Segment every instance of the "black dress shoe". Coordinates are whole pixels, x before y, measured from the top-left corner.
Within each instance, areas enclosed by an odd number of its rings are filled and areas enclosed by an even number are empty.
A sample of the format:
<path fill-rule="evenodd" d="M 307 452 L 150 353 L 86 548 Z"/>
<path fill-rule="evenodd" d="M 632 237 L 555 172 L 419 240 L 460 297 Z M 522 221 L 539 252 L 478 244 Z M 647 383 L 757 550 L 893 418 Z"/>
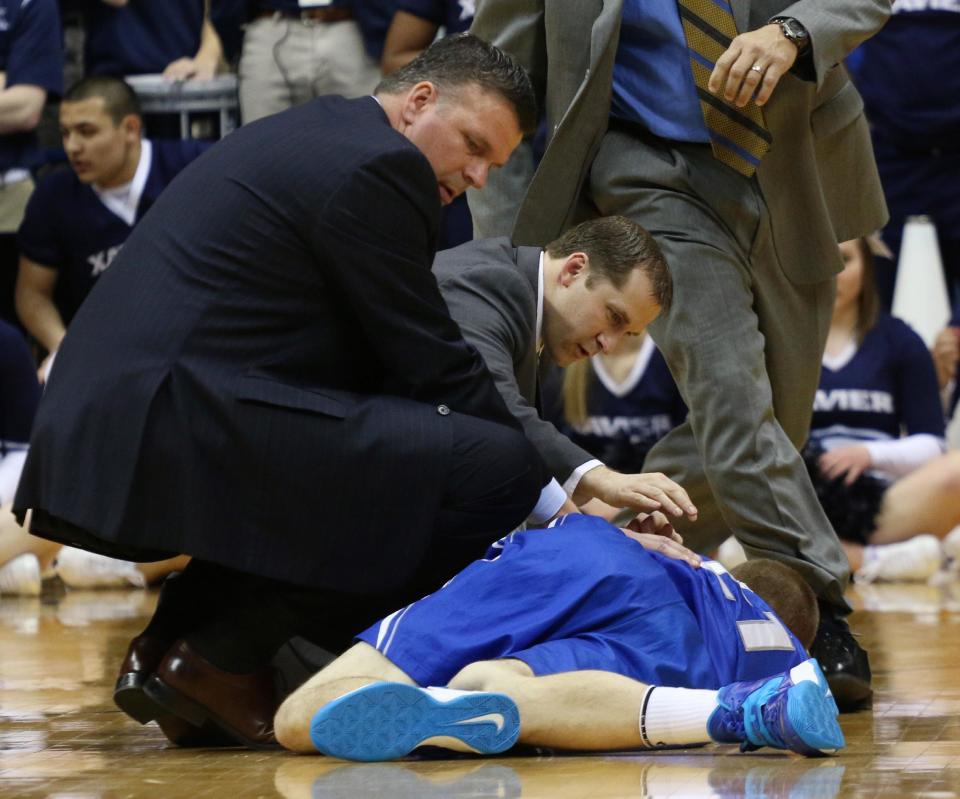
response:
<path fill-rule="evenodd" d="M 820 624 L 810 654 L 818 660 L 830 687 L 840 712 L 845 713 L 870 708 L 872 704 L 871 672 L 867 653 L 855 640 L 845 620 L 827 610 L 821 612 Z"/>
<path fill-rule="evenodd" d="M 211 726 L 196 726 L 161 707 L 144 692 L 144 684 L 163 659 L 170 647 L 170 642 L 149 636 L 141 635 L 132 640 L 120 669 L 113 696 L 115 704 L 126 714 L 141 724 L 156 721 L 164 735 L 175 745 L 183 747 L 213 747 L 236 746 L 235 742 Z"/>

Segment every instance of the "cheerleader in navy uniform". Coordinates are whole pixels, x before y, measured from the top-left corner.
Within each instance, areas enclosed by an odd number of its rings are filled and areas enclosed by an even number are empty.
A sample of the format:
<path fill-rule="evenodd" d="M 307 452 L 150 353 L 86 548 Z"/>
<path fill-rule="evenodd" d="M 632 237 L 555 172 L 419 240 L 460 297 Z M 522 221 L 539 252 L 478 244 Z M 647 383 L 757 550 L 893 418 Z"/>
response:
<path fill-rule="evenodd" d="M 899 530 L 896 537 L 877 529 L 876 518 L 888 485 L 939 457 L 944 451 L 944 419 L 933 360 L 921 338 L 903 321 L 879 312 L 872 255 L 865 238 L 840 244 L 845 269 L 838 277 L 836 302 L 827 341 L 806 456 L 818 495 L 843 544 L 856 577 L 861 580 L 886 579 L 925 579 L 938 570 L 942 557 L 939 540 L 920 527 Z"/>
<path fill-rule="evenodd" d="M 612 353 L 602 353 L 567 367 L 563 377 L 563 419 L 553 420 L 565 435 L 612 468 L 627 472 L 641 471 L 646 455 L 657 441 L 686 418 L 687 410 L 663 357 L 648 335 L 633 337 L 624 337 Z"/>

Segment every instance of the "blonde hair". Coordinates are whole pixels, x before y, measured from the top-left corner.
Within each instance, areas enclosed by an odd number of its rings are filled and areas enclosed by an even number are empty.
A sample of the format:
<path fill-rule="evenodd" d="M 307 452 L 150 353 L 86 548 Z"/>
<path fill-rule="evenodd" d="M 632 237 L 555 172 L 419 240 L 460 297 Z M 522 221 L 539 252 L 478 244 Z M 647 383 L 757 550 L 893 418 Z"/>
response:
<path fill-rule="evenodd" d="M 585 423 L 588 415 L 587 404 L 587 392 L 593 377 L 590 358 L 574 362 L 564 370 L 562 392 L 564 417 L 571 426 L 578 427 Z"/>

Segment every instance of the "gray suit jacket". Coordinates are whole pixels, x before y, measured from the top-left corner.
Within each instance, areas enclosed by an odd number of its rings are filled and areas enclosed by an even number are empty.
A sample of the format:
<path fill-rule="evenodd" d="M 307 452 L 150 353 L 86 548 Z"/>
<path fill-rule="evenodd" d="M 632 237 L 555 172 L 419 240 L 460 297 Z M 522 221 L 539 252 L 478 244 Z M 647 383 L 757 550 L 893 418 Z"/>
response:
<path fill-rule="evenodd" d="M 530 247 L 514 248 L 506 238 L 473 241 L 437 254 L 433 269 L 443 297 L 454 320 L 459 324 L 465 340 L 478 349 L 494 379 L 495 383 L 508 408 L 520 422 L 527 437 L 535 446 L 554 477 L 562 484 L 577 467 L 594 457 L 574 444 L 550 423 L 540 418 L 536 406 L 538 347 L 536 327 L 540 248 Z"/>
<path fill-rule="evenodd" d="M 757 29 L 775 15 L 794 16 L 809 30 L 812 44 L 812 69 L 802 75 L 784 75 L 764 112 L 774 143 L 756 173 L 771 214 L 775 243 L 785 272 L 794 282 L 817 282 L 837 272 L 841 266 L 835 243 L 872 232 L 885 224 L 886 212 L 861 100 L 840 62 L 848 53 L 882 26 L 890 13 L 890 0 L 731 0 L 739 31 Z M 613 66 L 619 37 L 623 0 L 481 0 L 471 31 L 515 55 L 527 68 L 543 101 L 550 134 L 546 152 L 520 206 L 513 235 L 515 243 L 543 245 L 591 212 L 580 192 L 608 124 Z M 471 195 L 471 205 L 500 202 L 495 188 Z"/>

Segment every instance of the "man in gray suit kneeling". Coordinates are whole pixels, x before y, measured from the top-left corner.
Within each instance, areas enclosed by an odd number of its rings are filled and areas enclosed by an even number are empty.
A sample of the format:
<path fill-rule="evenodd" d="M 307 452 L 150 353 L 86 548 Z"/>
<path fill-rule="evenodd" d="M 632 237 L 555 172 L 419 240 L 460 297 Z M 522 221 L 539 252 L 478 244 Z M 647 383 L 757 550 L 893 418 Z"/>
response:
<path fill-rule="evenodd" d="M 479 350 L 505 402 L 553 475 L 531 519 L 548 519 L 566 504 L 568 512 L 593 500 L 590 509 L 607 510 L 600 504 L 644 512 L 661 510 L 669 517 L 696 518 L 696 509 L 683 489 L 661 474 L 621 474 L 605 466 L 540 417 L 538 406 L 538 360 L 541 353 L 560 366 L 612 349 L 623 336 L 642 334 L 649 323 L 671 306 L 672 280 L 659 246 L 645 229 L 622 215 L 583 222 L 543 248 L 513 246 L 507 238 L 477 240 L 437 254 L 433 269 L 444 299 L 465 340 Z"/>

